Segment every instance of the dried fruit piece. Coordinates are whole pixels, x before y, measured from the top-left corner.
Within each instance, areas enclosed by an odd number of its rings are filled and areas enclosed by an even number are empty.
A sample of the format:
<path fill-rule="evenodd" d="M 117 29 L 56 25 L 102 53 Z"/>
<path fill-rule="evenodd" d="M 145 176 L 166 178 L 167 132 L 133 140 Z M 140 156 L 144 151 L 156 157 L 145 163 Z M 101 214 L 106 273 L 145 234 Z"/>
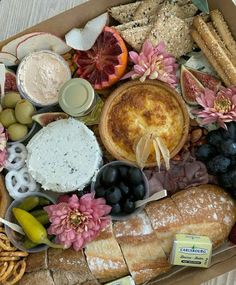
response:
<path fill-rule="evenodd" d="M 7 69 L 6 68 L 5 81 L 5 92 L 13 91 L 17 91 L 16 77 L 15 73 Z"/>
<path fill-rule="evenodd" d="M 221 85 L 221 81 L 215 77 L 207 73 L 199 71 L 195 69 L 189 68 L 187 68 L 194 76 L 204 87 L 209 89 L 215 92 L 218 90 Z"/>
<path fill-rule="evenodd" d="M 186 102 L 187 103 L 191 105 L 198 105 L 197 100 L 196 102 L 196 97 L 202 93 L 203 93 L 205 88 L 204 87 L 190 71 L 182 65 L 181 68 L 181 76 L 180 76 L 182 95 L 183 97 Z"/>
<path fill-rule="evenodd" d="M 106 26 L 103 31 L 99 36 L 91 49 L 87 51 L 78 51 L 76 55 L 74 56 L 74 60 L 78 67 L 77 74 L 78 72 L 79 77 L 83 78 L 87 80 L 92 84 L 94 88 L 98 90 L 103 89 L 110 86 L 119 80 L 123 75 L 125 71 L 127 64 L 127 60 L 128 54 L 127 49 L 123 40 L 120 36 L 117 31 L 112 28 Z"/>
<path fill-rule="evenodd" d="M 37 114 L 33 116 L 32 115 L 32 119 L 38 123 L 42 126 L 46 126 L 50 123 L 54 121 L 62 119 L 66 119 L 69 118 L 69 115 L 65 113 L 61 112 L 52 112 L 50 113 L 45 113 Z"/>

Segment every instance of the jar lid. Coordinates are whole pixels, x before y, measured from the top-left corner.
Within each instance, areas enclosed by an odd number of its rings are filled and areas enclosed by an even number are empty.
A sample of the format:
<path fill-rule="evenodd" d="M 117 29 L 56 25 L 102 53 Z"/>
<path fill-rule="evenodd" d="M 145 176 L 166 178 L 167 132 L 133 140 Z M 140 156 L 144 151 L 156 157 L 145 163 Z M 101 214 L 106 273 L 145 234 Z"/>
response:
<path fill-rule="evenodd" d="M 93 103 L 95 95 L 94 90 L 91 85 L 87 80 L 79 78 L 75 78 L 66 82 L 62 87 L 59 92 L 59 104 L 63 111 L 67 113 L 72 116 L 77 116 L 81 114 L 81 115 L 89 109 Z"/>

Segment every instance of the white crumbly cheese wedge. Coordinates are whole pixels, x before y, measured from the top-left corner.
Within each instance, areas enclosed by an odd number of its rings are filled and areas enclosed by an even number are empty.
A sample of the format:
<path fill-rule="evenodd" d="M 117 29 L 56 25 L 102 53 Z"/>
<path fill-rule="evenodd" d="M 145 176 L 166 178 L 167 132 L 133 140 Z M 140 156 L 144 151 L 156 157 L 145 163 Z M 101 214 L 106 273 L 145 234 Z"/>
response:
<path fill-rule="evenodd" d="M 94 176 L 102 162 L 102 154 L 98 143 L 92 131 L 89 129 L 82 123 L 77 120 L 71 118 L 69 119 L 61 120 L 51 123 L 39 131 L 30 141 L 27 146 L 28 154 L 27 160 L 26 162 L 30 173 L 36 181 L 40 183 L 43 189 L 58 192 L 69 192 L 75 190 L 82 190 L 91 180 Z"/>

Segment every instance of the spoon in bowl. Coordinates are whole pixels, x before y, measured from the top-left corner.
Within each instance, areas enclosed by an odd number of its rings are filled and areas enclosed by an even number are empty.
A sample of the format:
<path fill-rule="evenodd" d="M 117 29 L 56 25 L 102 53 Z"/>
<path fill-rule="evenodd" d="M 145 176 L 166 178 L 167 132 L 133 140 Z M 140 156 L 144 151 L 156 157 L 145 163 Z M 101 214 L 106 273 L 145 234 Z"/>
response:
<path fill-rule="evenodd" d="M 167 190 L 164 189 L 160 191 L 145 199 L 136 201 L 135 204 L 135 208 L 141 207 L 142 206 L 146 204 L 147 203 L 161 199 L 167 196 Z"/>

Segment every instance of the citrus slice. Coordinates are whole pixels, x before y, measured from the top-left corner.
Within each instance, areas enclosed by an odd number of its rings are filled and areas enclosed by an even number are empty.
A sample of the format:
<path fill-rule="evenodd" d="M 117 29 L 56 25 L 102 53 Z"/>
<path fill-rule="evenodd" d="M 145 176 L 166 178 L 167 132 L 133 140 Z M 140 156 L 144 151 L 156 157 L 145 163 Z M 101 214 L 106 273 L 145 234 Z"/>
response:
<path fill-rule="evenodd" d="M 94 88 L 98 90 L 106 88 L 112 85 L 120 79 L 123 75 L 125 71 L 127 64 L 128 52 L 125 44 L 123 40 L 119 34 L 112 28 L 106 26 L 103 31 L 99 36 L 91 49 L 86 51 L 78 51 L 74 57 L 74 61 L 75 61 L 78 67 L 77 74 L 78 72 L 79 77 L 83 78 L 87 80 L 91 83 Z"/>

